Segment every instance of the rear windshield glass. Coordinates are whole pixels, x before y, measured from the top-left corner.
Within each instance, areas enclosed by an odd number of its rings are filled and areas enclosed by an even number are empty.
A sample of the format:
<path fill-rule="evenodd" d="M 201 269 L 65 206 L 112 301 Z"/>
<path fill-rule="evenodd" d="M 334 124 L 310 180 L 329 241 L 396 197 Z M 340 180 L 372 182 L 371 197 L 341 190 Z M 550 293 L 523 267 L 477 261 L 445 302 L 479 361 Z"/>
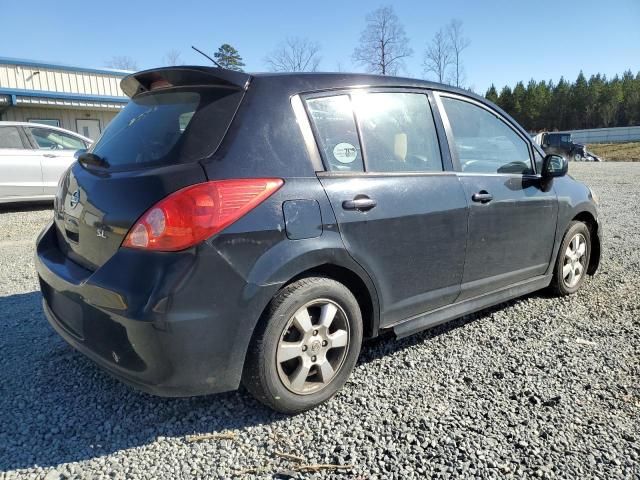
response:
<path fill-rule="evenodd" d="M 132 100 L 111 122 L 91 151 L 102 158 L 113 168 L 146 166 L 197 161 L 213 153 L 220 143 L 231 121 L 241 99 L 241 92 L 210 88 L 197 91 L 161 92 L 143 95 Z"/>

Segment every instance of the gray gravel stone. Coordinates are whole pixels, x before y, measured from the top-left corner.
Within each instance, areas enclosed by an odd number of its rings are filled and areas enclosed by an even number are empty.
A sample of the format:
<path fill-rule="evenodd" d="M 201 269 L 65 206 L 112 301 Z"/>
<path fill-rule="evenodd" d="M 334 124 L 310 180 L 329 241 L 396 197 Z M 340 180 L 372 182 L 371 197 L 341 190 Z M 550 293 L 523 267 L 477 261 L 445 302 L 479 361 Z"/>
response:
<path fill-rule="evenodd" d="M 134 391 L 108 376 L 65 344 L 45 323 L 32 262 L 34 237 L 53 215 L 48 206 L 0 208 L 0 473 L 0 478 L 93 478 L 97 479 L 152 478 L 274 478 L 342 478 L 640 478 L 640 467 L 640 215 L 640 163 L 572 164 L 570 173 L 590 184 L 599 195 L 605 230 L 604 258 L 599 274 L 587 282 L 578 294 L 558 300 L 543 291 L 484 311 L 400 341 L 386 338 L 367 343 L 350 381 L 331 403 L 290 418 L 268 411 L 243 391 L 203 398 L 161 399 Z M 306 462 L 354 465 L 350 470 L 295 473 L 296 462 L 283 460 L 276 452 L 302 456 Z M 231 431 L 238 440 L 185 441 L 186 434 Z"/>

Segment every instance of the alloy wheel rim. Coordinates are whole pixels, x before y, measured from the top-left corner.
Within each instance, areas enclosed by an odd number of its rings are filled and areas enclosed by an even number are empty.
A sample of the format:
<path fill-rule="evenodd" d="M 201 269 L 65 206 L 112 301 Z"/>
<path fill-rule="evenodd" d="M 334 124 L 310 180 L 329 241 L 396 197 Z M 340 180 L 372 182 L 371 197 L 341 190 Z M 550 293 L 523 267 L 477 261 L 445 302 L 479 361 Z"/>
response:
<path fill-rule="evenodd" d="M 563 281 L 565 285 L 569 288 L 575 287 L 583 276 L 586 264 L 587 243 L 585 237 L 580 232 L 572 238 L 567 247 L 565 253 L 562 271 Z"/>
<path fill-rule="evenodd" d="M 317 299 L 306 304 L 298 310 L 289 320 L 280 337 L 276 352 L 276 361 L 279 378 L 287 389 L 296 394 L 305 395 L 318 392 L 328 385 L 335 377 L 341 368 L 347 355 L 350 338 L 349 319 L 342 307 L 332 300 L 324 299 Z"/>

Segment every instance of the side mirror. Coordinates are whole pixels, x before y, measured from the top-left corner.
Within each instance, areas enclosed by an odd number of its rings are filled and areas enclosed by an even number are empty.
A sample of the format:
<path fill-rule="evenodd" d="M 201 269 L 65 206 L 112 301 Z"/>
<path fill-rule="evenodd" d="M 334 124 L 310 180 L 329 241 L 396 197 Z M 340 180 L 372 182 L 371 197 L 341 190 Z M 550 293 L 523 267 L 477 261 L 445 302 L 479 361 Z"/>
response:
<path fill-rule="evenodd" d="M 85 149 L 79 149 L 74 153 L 74 157 L 76 160 L 83 154 L 87 152 L 87 151 L 86 147 Z"/>
<path fill-rule="evenodd" d="M 550 154 L 545 156 L 543 163 L 541 175 L 545 178 L 560 177 L 566 175 L 568 171 L 568 161 L 564 157 L 557 155 Z"/>

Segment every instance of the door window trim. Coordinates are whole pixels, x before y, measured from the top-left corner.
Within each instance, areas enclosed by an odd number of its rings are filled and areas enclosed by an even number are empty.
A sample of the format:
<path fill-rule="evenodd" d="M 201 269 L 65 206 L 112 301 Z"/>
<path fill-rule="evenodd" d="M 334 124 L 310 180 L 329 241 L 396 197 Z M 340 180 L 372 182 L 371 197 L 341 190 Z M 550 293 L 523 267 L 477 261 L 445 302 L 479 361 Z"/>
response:
<path fill-rule="evenodd" d="M 314 164 L 316 158 L 321 160 L 322 170 L 316 170 L 316 175 L 323 177 L 361 177 L 384 176 L 430 176 L 456 173 L 449 147 L 442 137 L 446 133 L 441 130 L 442 119 L 432 96 L 436 92 L 429 88 L 407 87 L 375 87 L 363 86 L 319 91 L 296 94 L 291 99 L 295 115 L 304 138 L 307 127 L 313 134 L 312 143 L 305 140 L 308 152 Z M 306 101 L 312 99 L 348 95 L 351 102 L 351 95 L 369 93 L 409 93 L 425 95 L 431 113 L 439 148 L 443 171 L 389 172 L 372 172 L 368 170 L 368 164 L 366 146 L 362 139 L 360 123 L 355 108 L 352 111 L 363 159 L 363 171 L 339 172 L 329 170 L 320 152 L 320 148 L 317 142 L 318 134 L 316 127 L 311 120 L 311 115 Z M 294 105 L 297 96 L 303 108 L 303 112 Z"/>
<path fill-rule="evenodd" d="M 530 177 L 541 177 L 533 160 L 532 142 L 509 121 L 505 117 L 495 110 L 479 101 L 459 94 L 434 90 L 433 95 L 443 123 L 452 162 L 456 173 L 460 175 L 485 176 Z M 456 147 L 454 143 L 454 137 L 450 122 L 442 101 L 443 97 L 450 98 L 469 103 L 478 107 L 490 113 L 514 132 L 524 141 L 528 149 L 530 166 L 533 172 L 532 174 L 508 173 L 486 173 L 462 172 L 461 166 Z"/>

